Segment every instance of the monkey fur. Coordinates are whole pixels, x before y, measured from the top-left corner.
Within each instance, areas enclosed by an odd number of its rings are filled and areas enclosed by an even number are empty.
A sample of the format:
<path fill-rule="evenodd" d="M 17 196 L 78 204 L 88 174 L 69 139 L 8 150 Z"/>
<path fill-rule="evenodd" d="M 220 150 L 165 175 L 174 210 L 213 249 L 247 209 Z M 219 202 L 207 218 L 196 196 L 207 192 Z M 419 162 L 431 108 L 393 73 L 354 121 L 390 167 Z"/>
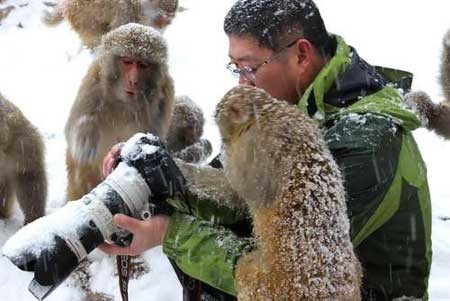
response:
<path fill-rule="evenodd" d="M 450 105 L 450 29 L 445 35 L 442 42 L 443 46 L 443 50 L 441 58 L 440 73 L 440 82 L 445 99 L 445 102 L 447 102 L 447 105 Z"/>
<path fill-rule="evenodd" d="M 130 23 L 137 23 L 153 27 L 163 32 L 165 28 L 175 16 L 178 6 L 178 0 L 60 0 L 56 5 L 52 11 L 46 11 L 42 17 L 42 21 L 49 26 L 53 26 L 57 25 L 66 19 L 74 31 L 78 34 L 83 45 L 91 49 L 93 49 L 100 44 L 102 35 L 122 25 Z M 167 24 L 163 25 L 157 24 L 157 19 L 160 15 L 167 19 Z"/>
<path fill-rule="evenodd" d="M 333 159 L 315 122 L 287 102 L 276 100 L 260 89 L 248 86 L 238 86 L 227 93 L 217 107 L 215 116 L 224 144 L 224 162 L 225 174 L 232 187 L 246 202 L 251 214 L 258 247 L 239 258 L 235 272 L 238 300 L 360 300 L 361 267 L 355 255 L 349 233 L 349 222 L 346 211 L 345 192 L 339 168 Z"/>
<path fill-rule="evenodd" d="M 11 213 L 11 208 L 16 198 L 25 217 L 25 224 L 45 215 L 46 200 L 47 194 L 47 181 L 44 158 L 44 143 L 38 131 L 26 118 L 19 109 L 0 94 L 0 218 L 8 218 Z"/>
<path fill-rule="evenodd" d="M 428 129 L 435 132 L 437 135 L 442 137 L 448 140 L 450 139 L 450 102 L 445 100 L 440 103 L 433 102 L 429 95 L 422 91 L 414 91 L 405 95 L 405 102 L 418 114 L 419 118 L 424 126 Z"/>
<path fill-rule="evenodd" d="M 421 120 L 423 125 L 445 139 L 450 140 L 450 31 L 448 31 L 443 39 L 443 51 L 441 59 L 440 72 L 440 83 L 445 99 L 439 103 L 435 103 L 428 94 L 422 91 L 414 91 L 405 95 L 405 101 L 418 115 Z"/>
<path fill-rule="evenodd" d="M 174 109 L 172 113 L 171 122 L 167 139 L 167 146 L 173 157 L 178 158 L 186 162 L 193 163 L 199 163 L 206 160 L 212 154 L 212 147 L 210 142 L 206 139 L 200 139 L 203 133 L 204 122 L 205 122 L 202 109 L 189 97 L 184 95 L 175 97 Z"/>
<path fill-rule="evenodd" d="M 101 168 L 103 159 L 112 146 L 127 139 L 137 132 L 150 132 L 165 139 L 169 127 L 174 99 L 174 89 L 173 82 L 168 72 L 167 59 L 167 46 L 162 36 L 152 28 L 137 24 L 127 24 L 116 29 L 104 36 L 99 55 L 91 65 L 82 82 L 65 127 L 65 134 L 68 147 L 66 153 L 66 160 L 68 176 L 67 196 L 70 201 L 78 199 L 98 184 L 102 180 Z M 123 100 L 118 90 L 120 75 L 118 67 L 118 61 L 121 56 L 129 56 L 142 59 L 153 64 L 155 69 L 146 75 L 144 90 L 138 99 L 131 103 Z"/>

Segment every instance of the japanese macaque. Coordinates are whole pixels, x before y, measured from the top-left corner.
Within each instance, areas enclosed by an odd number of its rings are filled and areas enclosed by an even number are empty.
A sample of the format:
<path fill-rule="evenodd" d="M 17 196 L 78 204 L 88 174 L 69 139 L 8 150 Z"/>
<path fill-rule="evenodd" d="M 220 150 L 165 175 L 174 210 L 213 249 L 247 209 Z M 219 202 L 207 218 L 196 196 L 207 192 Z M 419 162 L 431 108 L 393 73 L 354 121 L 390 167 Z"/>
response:
<path fill-rule="evenodd" d="M 0 218 L 7 218 L 10 216 L 13 203 L 16 198 L 25 217 L 25 224 L 29 223 L 45 214 L 47 191 L 47 179 L 45 170 L 44 153 L 44 143 L 38 131 L 26 118 L 17 107 L 7 100 L 0 93 Z"/>
<path fill-rule="evenodd" d="M 429 129 L 435 131 L 436 134 L 446 139 L 450 139 L 450 31 L 448 31 L 443 40 L 443 51 L 441 59 L 440 74 L 440 83 L 445 99 L 439 103 L 433 102 L 429 95 L 422 91 L 415 91 L 410 93 L 405 96 L 406 103 L 412 107 L 412 109 L 416 111 L 424 125 Z"/>
<path fill-rule="evenodd" d="M 137 23 L 153 27 L 162 33 L 172 21 L 178 8 L 178 0 L 60 0 L 51 12 L 45 12 L 43 18 L 43 22 L 50 26 L 57 25 L 65 19 L 68 21 L 74 31 L 78 33 L 83 45 L 91 49 L 95 48 L 100 44 L 102 35 L 122 25 L 129 23 Z"/>
<path fill-rule="evenodd" d="M 207 159 L 212 154 L 212 147 L 210 142 L 206 139 L 200 139 L 203 133 L 204 122 L 205 122 L 202 109 L 190 98 L 187 96 L 176 96 L 175 103 L 172 115 L 171 122 L 167 139 L 167 149 L 171 152 L 173 157 L 178 158 L 186 162 L 193 163 L 199 163 Z"/>
<path fill-rule="evenodd" d="M 150 27 L 131 23 L 117 28 L 104 36 L 99 55 L 90 67 L 82 82 L 65 127 L 65 134 L 68 147 L 66 154 L 66 158 L 68 177 L 67 195 L 69 200 L 76 200 L 96 186 L 102 179 L 101 167 L 104 156 L 113 145 L 126 140 L 137 132 L 150 132 L 164 139 L 168 131 L 174 98 L 174 91 L 173 82 L 168 72 L 167 59 L 167 48 L 165 40 L 157 31 Z"/>
<path fill-rule="evenodd" d="M 361 267 L 354 253 L 349 233 L 349 222 L 346 211 L 345 192 L 339 168 L 333 159 L 315 122 L 288 103 L 274 99 L 265 92 L 251 86 L 238 86 L 227 93 L 216 108 L 216 119 L 224 144 L 224 160 L 225 174 L 232 188 L 246 201 L 252 217 L 257 248 L 244 255 L 238 260 L 235 272 L 238 300 L 360 300 Z"/>

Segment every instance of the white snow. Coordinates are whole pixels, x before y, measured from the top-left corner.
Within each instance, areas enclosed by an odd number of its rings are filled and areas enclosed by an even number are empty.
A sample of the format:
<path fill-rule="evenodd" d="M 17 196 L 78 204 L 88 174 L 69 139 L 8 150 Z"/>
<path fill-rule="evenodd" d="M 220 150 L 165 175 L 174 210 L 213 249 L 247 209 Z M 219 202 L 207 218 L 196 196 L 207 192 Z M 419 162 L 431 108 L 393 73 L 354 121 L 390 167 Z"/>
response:
<path fill-rule="evenodd" d="M 76 233 L 79 227 L 86 225 L 90 217 L 84 209 L 85 205 L 80 202 L 70 202 L 60 209 L 39 219 L 34 222 L 23 227 L 2 247 L 3 254 L 11 258 L 19 257 L 22 253 L 30 252 L 38 257 L 43 249 L 51 249 L 55 242 L 54 240 L 56 235 L 63 237 L 69 237 Z M 72 217 L 78 217 L 75 219 Z"/>
<path fill-rule="evenodd" d="M 145 137 L 152 141 L 157 141 L 157 137 L 149 133 L 146 134 L 142 133 L 136 133 L 125 143 L 121 149 L 121 156 L 130 160 L 135 160 L 140 158 L 146 155 L 151 155 L 159 150 L 159 146 L 152 145 L 143 143 L 138 140 Z"/>
<path fill-rule="evenodd" d="M 0 9 L 11 4 L 24 7 L 12 11 L 7 19 L 2 21 L 0 27 L 0 90 L 8 99 L 16 104 L 45 137 L 47 165 L 49 180 L 48 213 L 63 205 L 66 185 L 64 155 L 66 145 L 63 133 L 64 125 L 79 85 L 92 59 L 92 54 L 86 50 L 79 51 L 79 39 L 66 23 L 54 28 L 48 28 L 40 23 L 40 13 L 45 7 L 42 0 L 6 0 L 0 3 Z M 370 63 L 411 71 L 415 74 L 413 88 L 427 91 L 435 101 L 440 101 L 443 97 L 438 84 L 438 72 L 442 38 L 450 25 L 449 17 L 450 1 L 398 0 L 394 1 L 384 0 L 375 1 L 347 0 L 336 1 L 316 0 L 329 31 L 342 35 L 346 41 L 356 47 L 360 55 Z M 180 4 L 187 9 L 176 17 L 165 33 L 168 42 L 170 71 L 175 80 L 177 95 L 188 95 L 202 106 L 206 119 L 204 137 L 212 142 L 216 154 L 219 150 L 220 138 L 212 117 L 216 103 L 237 82 L 224 67 L 228 61 L 228 43 L 222 28 L 223 17 L 234 1 L 181 0 Z M 448 187 L 448 175 L 450 168 L 450 142 L 446 142 L 425 130 L 417 130 L 415 135 L 427 166 L 433 205 L 433 247 L 434 255 L 429 290 L 431 300 L 450 300 L 448 285 L 450 253 L 450 191 Z M 181 288 L 167 260 L 158 247 L 143 254 L 150 268 L 150 273 L 130 283 L 130 300 L 181 300 Z M 0 300 L 35 300 L 27 289 L 33 274 L 20 271 L 4 257 L 0 257 Z M 120 300 L 114 261 L 97 250 L 94 255 L 98 261 L 90 267 L 93 274 L 91 285 L 93 289 L 115 296 L 115 300 Z M 0 246 L 19 229 L 23 217 L 17 207 L 14 216 L 7 220 L 0 220 Z M 55 290 L 47 300 L 81 300 L 81 292 L 65 283 Z M 19 21 L 24 28 L 16 27 Z"/>

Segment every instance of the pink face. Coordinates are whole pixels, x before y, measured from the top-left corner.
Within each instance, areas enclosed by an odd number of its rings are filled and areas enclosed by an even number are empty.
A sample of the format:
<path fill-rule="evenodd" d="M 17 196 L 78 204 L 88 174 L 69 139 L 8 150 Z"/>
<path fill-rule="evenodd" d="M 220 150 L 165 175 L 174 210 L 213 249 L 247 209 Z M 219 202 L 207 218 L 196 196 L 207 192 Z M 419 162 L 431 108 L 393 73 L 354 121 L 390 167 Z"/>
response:
<path fill-rule="evenodd" d="M 171 18 L 164 16 L 160 14 L 158 15 L 157 15 L 153 21 L 153 27 L 154 27 L 161 30 L 165 29 L 171 22 Z"/>
<path fill-rule="evenodd" d="M 141 96 L 144 90 L 146 83 L 146 78 L 150 78 L 148 74 L 152 71 L 152 64 L 151 64 L 140 59 L 129 57 L 120 57 L 119 60 L 119 68 L 121 76 L 121 94 L 129 100 L 134 100 Z"/>

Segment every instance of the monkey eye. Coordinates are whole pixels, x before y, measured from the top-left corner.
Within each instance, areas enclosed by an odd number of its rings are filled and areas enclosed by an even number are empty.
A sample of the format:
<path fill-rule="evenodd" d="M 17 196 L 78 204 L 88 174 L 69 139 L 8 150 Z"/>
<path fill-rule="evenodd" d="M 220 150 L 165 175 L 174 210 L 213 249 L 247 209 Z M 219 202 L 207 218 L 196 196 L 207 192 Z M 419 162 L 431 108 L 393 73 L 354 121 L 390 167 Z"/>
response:
<path fill-rule="evenodd" d="M 121 57 L 120 59 L 123 64 L 128 65 L 133 64 L 133 60 L 129 58 L 125 57 Z"/>
<path fill-rule="evenodd" d="M 148 69 L 152 66 L 151 65 L 150 63 L 140 62 L 138 64 L 139 68 L 144 69 Z"/>

